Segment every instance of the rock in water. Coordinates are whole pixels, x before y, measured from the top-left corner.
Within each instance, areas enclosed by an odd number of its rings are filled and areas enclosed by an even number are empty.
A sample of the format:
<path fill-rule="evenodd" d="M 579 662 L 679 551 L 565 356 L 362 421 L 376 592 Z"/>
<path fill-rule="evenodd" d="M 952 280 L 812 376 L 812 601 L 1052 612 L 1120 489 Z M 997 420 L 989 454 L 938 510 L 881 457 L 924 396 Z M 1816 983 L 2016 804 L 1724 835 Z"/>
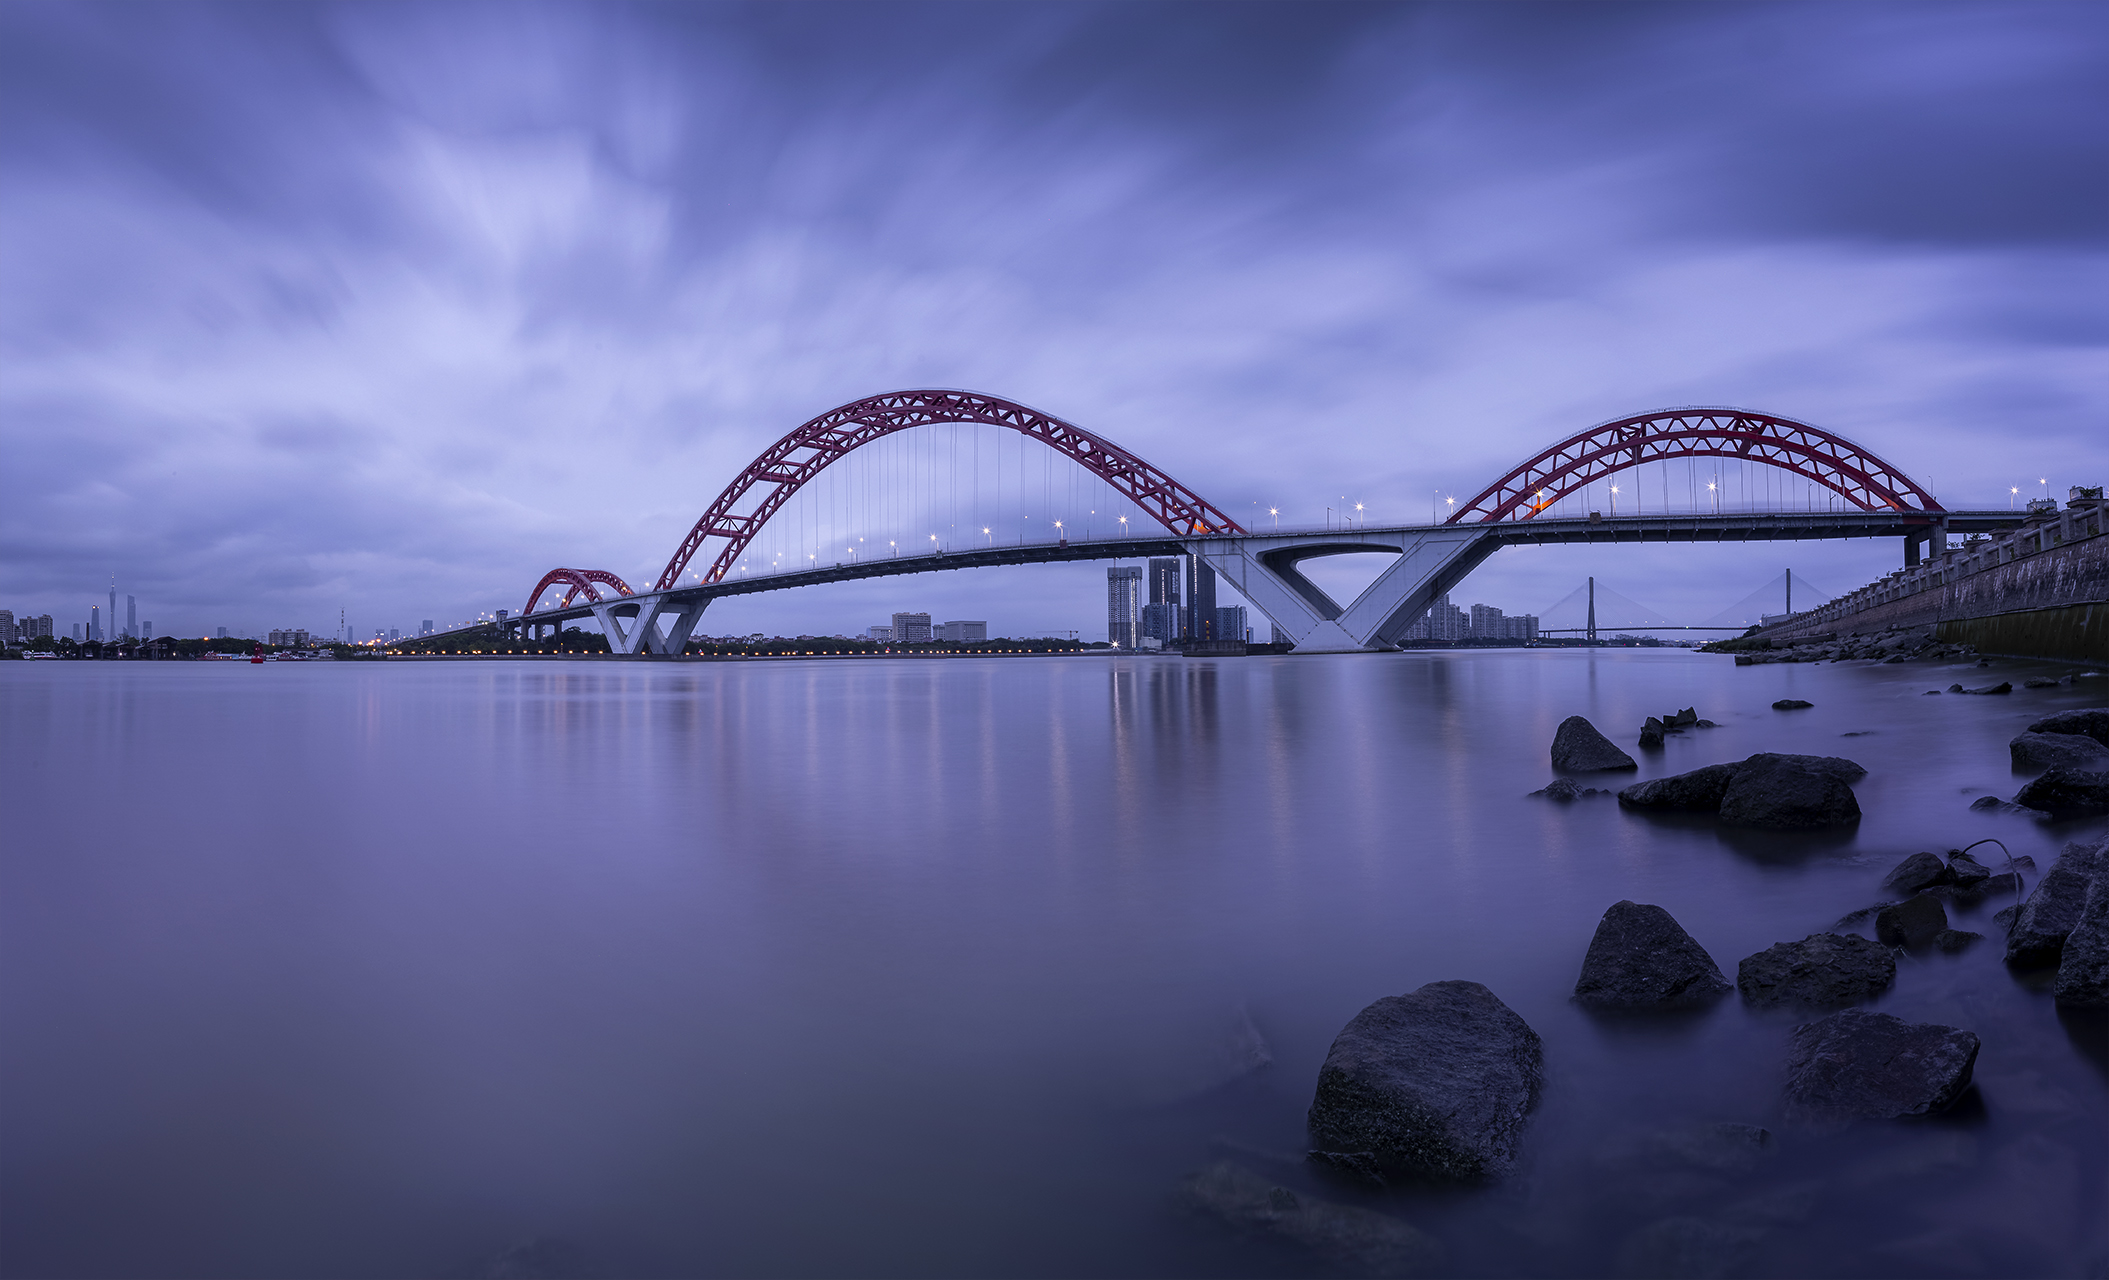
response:
<path fill-rule="evenodd" d="M 2104 746 L 2109 748 L 2109 707 L 2064 711 L 2034 722 L 2026 728 L 2029 733 L 2064 734 L 2085 736 Z"/>
<path fill-rule="evenodd" d="M 1951 929 L 1941 930 L 1932 940 L 1934 947 L 1946 954 L 1956 954 L 1962 952 L 1975 943 L 1983 940 L 1983 935 L 1974 932 Z"/>
<path fill-rule="evenodd" d="M 1973 695 L 1997 695 L 2010 694 L 2012 690 L 2011 682 L 2002 682 L 1996 685 L 1990 685 L 1972 689 L 1965 689 L 1961 692 Z"/>
<path fill-rule="evenodd" d="M 1551 751 L 1551 762 L 1554 769 L 1568 772 L 1587 772 L 1638 769 L 1634 759 L 1599 732 L 1585 717 L 1569 716 L 1558 727 Z"/>
<path fill-rule="evenodd" d="M 1799 699 L 1780 699 L 1771 704 L 1773 709 L 1780 710 L 1808 709 L 1813 707 L 1813 703 Z"/>
<path fill-rule="evenodd" d="M 1949 857 L 1947 871 L 1953 883 L 1960 886 L 1969 886 L 1978 884 L 1990 878 L 1990 870 L 1966 852 L 1956 852 Z"/>
<path fill-rule="evenodd" d="M 1369 1152 L 1385 1168 L 1448 1180 L 1479 1181 L 1502 1176 L 1512 1168 L 1526 1116 L 1538 1101 L 1543 1081 L 1541 1041 L 1528 1025 L 1485 987 L 1467 980 L 1430 983 L 1407 995 L 1380 999 L 1361 1011 L 1336 1038 L 1321 1069 L 1308 1123 L 1315 1148 L 1342 1153 Z"/>
<path fill-rule="evenodd" d="M 2015 796 L 2015 804 L 2061 816 L 2085 816 L 2109 813 L 2109 771 L 2088 771 L 2055 768 L 2024 786 Z"/>
<path fill-rule="evenodd" d="M 2067 1007 L 2091 1009 L 2109 1009 L 2109 875 L 2097 873 L 2092 880 L 2077 921 L 2065 938 L 2054 988 L 2056 1002 Z"/>
<path fill-rule="evenodd" d="M 1739 962 L 1737 985 L 1747 1003 L 1761 1007 L 1792 1005 L 1815 1008 L 1833 1008 L 1869 999 L 1887 989 L 1895 979 L 1895 961 L 1888 948 L 1860 936 L 1819 933 L 1794 943 L 1780 943 Z"/>
<path fill-rule="evenodd" d="M 1945 911 L 1938 899 L 1927 895 L 1920 895 L 1880 909 L 1874 921 L 1877 940 L 1886 945 L 1915 948 L 1928 944 L 1948 927 Z"/>
<path fill-rule="evenodd" d="M 1665 721 L 1668 725 L 1679 728 L 1694 727 L 1700 725 L 1700 718 L 1697 714 L 1695 707 L 1688 707 L 1678 712 L 1671 720 Z"/>
<path fill-rule="evenodd" d="M 2061 862 L 2048 872 L 2022 906 L 2009 935 L 2006 956 L 2007 963 L 2025 967 L 2047 966 L 2059 962 L 2067 937 L 2079 922 L 2089 889 L 2090 879 Z"/>
<path fill-rule="evenodd" d="M 2018 771 L 2065 769 L 2083 771 L 2100 771 L 2109 768 L 2109 747 L 2104 747 L 2088 736 L 2077 734 L 2026 732 L 2010 740 L 2010 754 L 2013 768 Z"/>
<path fill-rule="evenodd" d="M 1897 866 L 1882 882 L 1883 886 L 1905 894 L 1914 894 L 1932 886 L 1951 882 L 1954 878 L 1947 865 L 1937 856 L 1928 852 L 1921 852 L 1910 856 Z"/>
<path fill-rule="evenodd" d="M 1639 736 L 1638 745 L 1644 749 L 1660 748 L 1664 739 L 1664 726 L 1658 718 L 1650 716 L 1645 721 Z"/>
<path fill-rule="evenodd" d="M 1796 1119 L 1825 1123 L 1935 1114 L 1949 1108 L 1969 1085 L 1980 1042 L 1973 1033 L 1942 1025 L 1908 1023 L 1891 1015 L 1848 1009 L 1796 1028 L 1790 1043 L 1787 1086 L 1788 1114 Z"/>
<path fill-rule="evenodd" d="M 1719 813 L 1722 824 L 1772 830 L 1811 830 L 1857 822 L 1861 815 L 1854 792 L 1827 758 L 1760 753 L 1739 764 L 1721 800 Z"/>
<path fill-rule="evenodd" d="M 1179 1204 L 1190 1212 L 1212 1218 L 1241 1234 L 1271 1237 L 1302 1247 L 1324 1261 L 1353 1274 L 1387 1277 L 1410 1277 L 1435 1274 L 1444 1266 L 1444 1251 L 1438 1241 L 1404 1221 L 1371 1210 L 1337 1204 L 1293 1192 L 1228 1161 L 1218 1161 L 1188 1179 L 1179 1191 Z"/>
<path fill-rule="evenodd" d="M 1560 801 L 1573 801 L 1581 796 L 1583 789 L 1571 779 L 1561 778 L 1556 780 L 1539 790 L 1528 794 L 1534 797 L 1540 796 Z"/>
<path fill-rule="evenodd" d="M 1728 764 L 1706 766 L 1686 773 L 1634 784 L 1617 793 L 1621 803 L 1629 806 L 1664 810 L 1709 812 L 1717 810 L 1737 766 Z"/>
<path fill-rule="evenodd" d="M 1732 989 L 1708 953 L 1660 906 L 1620 901 L 1606 911 L 1588 948 L 1574 995 L 1577 1000 L 1592 1007 L 1640 1010 L 1686 1008 L 1709 1004 Z"/>

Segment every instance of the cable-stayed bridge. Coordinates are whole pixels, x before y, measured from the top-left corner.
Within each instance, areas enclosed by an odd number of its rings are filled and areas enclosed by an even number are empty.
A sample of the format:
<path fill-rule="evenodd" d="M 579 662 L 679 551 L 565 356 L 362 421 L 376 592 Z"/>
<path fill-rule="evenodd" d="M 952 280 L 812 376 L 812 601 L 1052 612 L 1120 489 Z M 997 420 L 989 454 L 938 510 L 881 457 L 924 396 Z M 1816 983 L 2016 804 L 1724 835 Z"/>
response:
<path fill-rule="evenodd" d="M 533 635 L 592 617 L 617 653 L 679 654 L 711 602 L 729 596 L 904 574 L 1031 563 L 1195 555 L 1306 653 L 1392 648 L 1421 615 L 1496 551 L 1509 546 L 1584 543 L 1712 542 L 1887 537 L 1903 540 L 1906 563 L 1917 563 L 1922 545 L 1942 550 L 1948 536 L 2018 525 L 2021 512 L 1949 511 L 1899 469 L 1832 432 L 1782 417 L 1733 408 L 1685 408 L 1638 415 L 1591 426 L 1520 464 L 1438 523 L 1366 524 L 1346 504 L 1320 528 L 1280 528 L 1256 506 L 1241 520 L 1106 438 L 1018 403 L 962 390 L 888 392 L 834 408 L 782 436 L 713 500 L 649 587 L 638 590 L 607 570 L 553 569 L 533 587 L 524 612 L 501 621 L 505 632 Z M 1343 605 L 1297 569 L 1316 557 L 1381 553 L 1396 557 L 1357 597 Z"/>

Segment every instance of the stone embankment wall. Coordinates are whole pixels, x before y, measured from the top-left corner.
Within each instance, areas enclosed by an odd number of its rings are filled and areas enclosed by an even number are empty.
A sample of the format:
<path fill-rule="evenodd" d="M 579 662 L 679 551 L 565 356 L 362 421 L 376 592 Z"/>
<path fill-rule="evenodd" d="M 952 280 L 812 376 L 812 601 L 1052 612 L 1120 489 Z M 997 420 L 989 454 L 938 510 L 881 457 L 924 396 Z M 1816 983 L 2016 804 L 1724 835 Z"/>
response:
<path fill-rule="evenodd" d="M 1982 652 L 2081 660 L 2109 660 L 2109 508 L 2097 501 L 2043 516 L 2010 533 L 1953 547 L 1918 567 L 1905 569 L 1760 634 L 1779 643 L 1823 635 L 1931 625 L 1940 641 L 1971 644 Z"/>

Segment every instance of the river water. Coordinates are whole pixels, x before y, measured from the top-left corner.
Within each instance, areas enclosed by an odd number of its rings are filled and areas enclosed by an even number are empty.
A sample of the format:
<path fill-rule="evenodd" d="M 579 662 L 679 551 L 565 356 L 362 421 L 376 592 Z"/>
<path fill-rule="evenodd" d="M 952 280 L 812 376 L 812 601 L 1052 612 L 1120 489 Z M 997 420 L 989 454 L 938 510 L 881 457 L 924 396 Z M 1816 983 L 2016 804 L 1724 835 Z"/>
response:
<path fill-rule="evenodd" d="M 1444 1241 L 1450 1274 L 1591 1276 L 1635 1268 L 1633 1234 L 1668 1216 L 1726 1225 L 1736 1268 L 1755 1276 L 2102 1275 L 2109 1096 L 2100 1029 L 2060 1020 L 2045 989 L 2006 972 L 1995 941 L 1960 955 L 1907 958 L 1879 1010 L 1974 1029 L 1983 1039 L 1975 1094 L 1943 1121 L 1814 1136 L 1780 1121 L 1778 1087 L 1791 1016 L 1722 1005 L 1670 1027 L 1597 1022 L 1567 998 L 1599 915 L 1622 897 L 1666 906 L 1722 966 L 1878 900 L 1881 875 L 1905 855 L 1993 836 L 2042 863 L 2104 822 L 2048 827 L 1966 809 L 1976 794 L 2013 794 L 2005 741 L 2040 714 L 2109 701 L 2109 679 L 1997 697 L 1923 697 L 1924 690 L 2060 670 L 1852 664 L 1749 667 L 1678 650 L 1500 651 L 1337 657 L 265 664 L 0 663 L 0 1031 L 0 1268 L 9 1276 L 475 1276 L 528 1266 L 600 1276 L 1101 1276 L 1327 1274 L 1323 1260 L 1227 1237 L 1172 1207 L 1181 1178 L 1225 1154 L 1298 1191 L 1398 1214 Z M 1450 977 L 1484 982 L 1544 1036 L 1548 1086 L 1511 1183 L 1477 1191 L 1372 1193 L 1317 1181 L 1296 1160 L 1317 1069 L 1335 1032 L 1367 1002 Z M 1547 781 L 1554 726 L 1578 712 L 1629 745 L 1643 716 L 1690 705 L 1716 722 L 1644 758 L 1642 778 L 1768 750 L 1848 755 L 1867 766 L 1858 831 L 1840 838 L 1728 836 L 1708 824 L 1525 797 Z M 1770 1126 L 1779 1151 L 1754 1172 L 1699 1176 L 1634 1157 L 1655 1129 L 1710 1120 Z M 1992 902 L 1957 925 L 1992 932 Z"/>

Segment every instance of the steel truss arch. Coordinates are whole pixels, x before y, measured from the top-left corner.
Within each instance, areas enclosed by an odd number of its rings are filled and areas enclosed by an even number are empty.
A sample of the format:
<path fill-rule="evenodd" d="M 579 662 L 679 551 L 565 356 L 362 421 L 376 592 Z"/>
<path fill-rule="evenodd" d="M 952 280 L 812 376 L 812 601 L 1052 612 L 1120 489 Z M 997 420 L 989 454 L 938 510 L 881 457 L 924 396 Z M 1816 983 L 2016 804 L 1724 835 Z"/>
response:
<path fill-rule="evenodd" d="M 944 423 L 970 423 L 1007 427 L 1046 444 L 1101 477 L 1171 531 L 1183 534 L 1245 532 L 1235 521 L 1165 473 L 1101 436 L 1014 402 L 968 391 L 925 389 L 885 393 L 842 405 L 805 423 L 776 441 L 725 488 L 693 527 L 655 583 L 654 590 L 671 590 L 710 538 L 724 541 L 700 579 L 707 584 L 722 581 L 760 529 L 796 492 L 828 466 L 863 445 L 899 431 Z"/>
<path fill-rule="evenodd" d="M 581 570 L 561 567 L 552 570 L 543 577 L 531 594 L 522 614 L 533 614 L 545 591 L 554 586 L 563 585 L 566 589 L 557 608 L 568 608 L 576 598 L 583 594 L 590 603 L 600 603 L 604 599 L 595 584 L 611 585 L 619 595 L 626 596 L 635 593 L 620 577 L 603 570 Z"/>
<path fill-rule="evenodd" d="M 1529 519 L 1585 485 L 1631 467 L 1672 458 L 1704 456 L 1761 462 L 1821 484 L 1862 510 L 1944 510 L 1931 494 L 1895 467 L 1835 433 L 1787 418 L 1730 408 L 1714 407 L 1661 411 L 1608 421 L 1564 440 L 1512 470 L 1450 516 L 1447 523 Z"/>

